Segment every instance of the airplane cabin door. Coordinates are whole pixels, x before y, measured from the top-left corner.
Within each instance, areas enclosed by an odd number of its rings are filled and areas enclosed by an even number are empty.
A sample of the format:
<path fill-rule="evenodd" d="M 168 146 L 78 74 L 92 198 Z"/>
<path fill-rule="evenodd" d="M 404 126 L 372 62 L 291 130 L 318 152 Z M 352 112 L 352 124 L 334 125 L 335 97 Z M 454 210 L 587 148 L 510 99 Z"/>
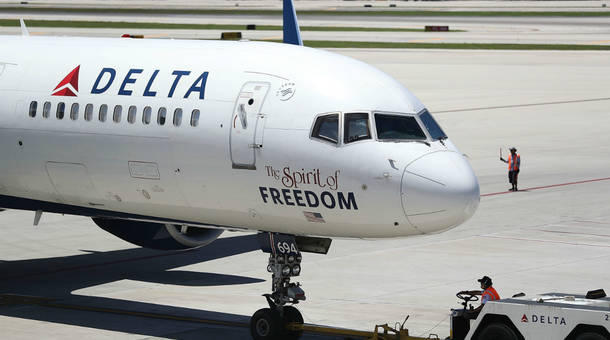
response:
<path fill-rule="evenodd" d="M 255 170 L 256 149 L 261 148 L 264 119 L 261 109 L 270 86 L 269 83 L 259 82 L 247 82 L 243 86 L 237 99 L 233 114 L 230 138 L 230 148 L 232 164 L 234 169 L 246 169 Z"/>

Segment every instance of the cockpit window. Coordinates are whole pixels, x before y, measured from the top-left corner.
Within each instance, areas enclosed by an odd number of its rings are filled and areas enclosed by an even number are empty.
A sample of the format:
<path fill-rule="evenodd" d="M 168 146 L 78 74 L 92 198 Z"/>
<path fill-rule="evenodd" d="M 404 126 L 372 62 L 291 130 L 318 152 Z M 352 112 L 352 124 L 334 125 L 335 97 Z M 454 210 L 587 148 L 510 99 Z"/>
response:
<path fill-rule="evenodd" d="M 442 129 L 427 110 L 424 110 L 420 115 L 420 119 L 428 131 L 430 135 L 433 139 L 446 139 L 447 137 Z"/>
<path fill-rule="evenodd" d="M 369 124 L 368 113 L 351 113 L 345 115 L 344 134 L 344 143 L 349 143 L 361 140 L 371 139 Z"/>
<path fill-rule="evenodd" d="M 339 114 L 331 114 L 329 115 L 321 116 L 317 118 L 312 134 L 312 137 L 320 139 L 334 143 L 338 143 L 339 119 Z"/>
<path fill-rule="evenodd" d="M 375 120 L 378 140 L 425 140 L 426 136 L 413 116 L 392 115 L 382 114 L 375 114 Z"/>

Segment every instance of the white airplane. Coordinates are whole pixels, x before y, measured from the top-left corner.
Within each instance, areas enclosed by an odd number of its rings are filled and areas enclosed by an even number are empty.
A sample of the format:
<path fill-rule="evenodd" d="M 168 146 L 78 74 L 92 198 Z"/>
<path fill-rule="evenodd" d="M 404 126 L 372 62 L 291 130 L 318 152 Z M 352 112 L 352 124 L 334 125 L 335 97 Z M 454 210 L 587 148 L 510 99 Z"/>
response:
<path fill-rule="evenodd" d="M 88 216 L 102 228 L 133 244 L 158 249 L 196 248 L 212 242 L 226 229 L 260 231 L 262 249 L 270 253 L 268 269 L 273 275 L 272 294 L 265 295 L 270 307 L 259 310 L 252 318 L 251 328 L 254 339 L 299 338 L 299 331 L 285 331 L 284 324 L 304 321 L 292 304 L 304 299 L 304 292 L 289 278 L 300 275 L 301 251 L 327 253 L 331 238 L 392 238 L 437 233 L 459 225 L 472 216 L 479 203 L 479 185 L 471 167 L 424 106 L 404 86 L 386 74 L 362 62 L 325 51 L 303 47 L 291 0 L 284 0 L 285 43 L 48 37 L 29 37 L 24 26 L 22 36 L 7 36 L 0 39 L 0 208 L 34 210 L 37 225 L 43 212 Z"/>

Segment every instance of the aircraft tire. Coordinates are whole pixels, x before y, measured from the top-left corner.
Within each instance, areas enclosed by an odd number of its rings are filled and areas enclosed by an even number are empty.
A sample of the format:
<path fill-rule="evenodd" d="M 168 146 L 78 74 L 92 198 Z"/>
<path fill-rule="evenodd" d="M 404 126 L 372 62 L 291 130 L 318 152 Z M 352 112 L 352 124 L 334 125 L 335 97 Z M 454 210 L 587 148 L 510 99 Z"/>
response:
<path fill-rule="evenodd" d="M 283 324 L 285 325 L 289 323 L 298 323 L 303 324 L 304 321 L 301 313 L 295 307 L 291 306 L 284 306 L 284 313 Z M 286 330 L 285 336 L 282 338 L 289 340 L 296 340 L 300 338 L 303 332 L 301 331 L 296 331 Z"/>
<path fill-rule="evenodd" d="M 250 321 L 250 329 L 253 340 L 271 340 L 280 339 L 282 331 L 282 323 L 278 314 L 269 308 L 263 308 L 254 313 Z"/>

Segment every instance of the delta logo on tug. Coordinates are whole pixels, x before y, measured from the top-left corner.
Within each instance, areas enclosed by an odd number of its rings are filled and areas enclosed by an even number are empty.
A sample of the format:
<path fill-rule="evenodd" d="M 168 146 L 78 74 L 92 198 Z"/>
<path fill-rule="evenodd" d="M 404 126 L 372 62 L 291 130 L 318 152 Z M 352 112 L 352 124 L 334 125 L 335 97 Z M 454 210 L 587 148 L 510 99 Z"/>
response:
<path fill-rule="evenodd" d="M 135 93 L 147 97 L 157 97 L 158 92 L 161 92 L 161 96 L 167 93 L 167 98 L 173 98 L 178 85 L 183 81 L 187 81 L 193 78 L 190 70 L 174 70 L 170 73 L 155 69 L 146 81 L 146 85 L 144 89 L 141 93 Z M 78 88 L 80 65 L 78 65 L 58 84 L 52 92 L 52 96 L 63 96 L 76 97 L 78 93 Z M 117 77 L 117 69 L 109 67 L 104 67 L 98 74 L 90 92 L 92 94 L 105 94 L 114 84 Z M 141 75 L 145 73 L 144 69 L 132 68 L 127 71 L 120 82 L 117 95 L 124 96 L 131 96 L 134 92 L 133 86 L 141 80 Z M 194 93 L 201 100 L 205 99 L 205 93 L 209 72 L 205 71 L 191 82 L 189 87 L 182 97 L 185 99 L 191 98 Z M 172 78 L 170 87 L 163 92 L 159 88 L 157 79 L 159 75 Z"/>
<path fill-rule="evenodd" d="M 545 315 L 531 314 L 529 319 L 525 313 L 521 318 L 521 323 L 531 323 L 551 325 L 567 325 L 565 317 Z"/>

